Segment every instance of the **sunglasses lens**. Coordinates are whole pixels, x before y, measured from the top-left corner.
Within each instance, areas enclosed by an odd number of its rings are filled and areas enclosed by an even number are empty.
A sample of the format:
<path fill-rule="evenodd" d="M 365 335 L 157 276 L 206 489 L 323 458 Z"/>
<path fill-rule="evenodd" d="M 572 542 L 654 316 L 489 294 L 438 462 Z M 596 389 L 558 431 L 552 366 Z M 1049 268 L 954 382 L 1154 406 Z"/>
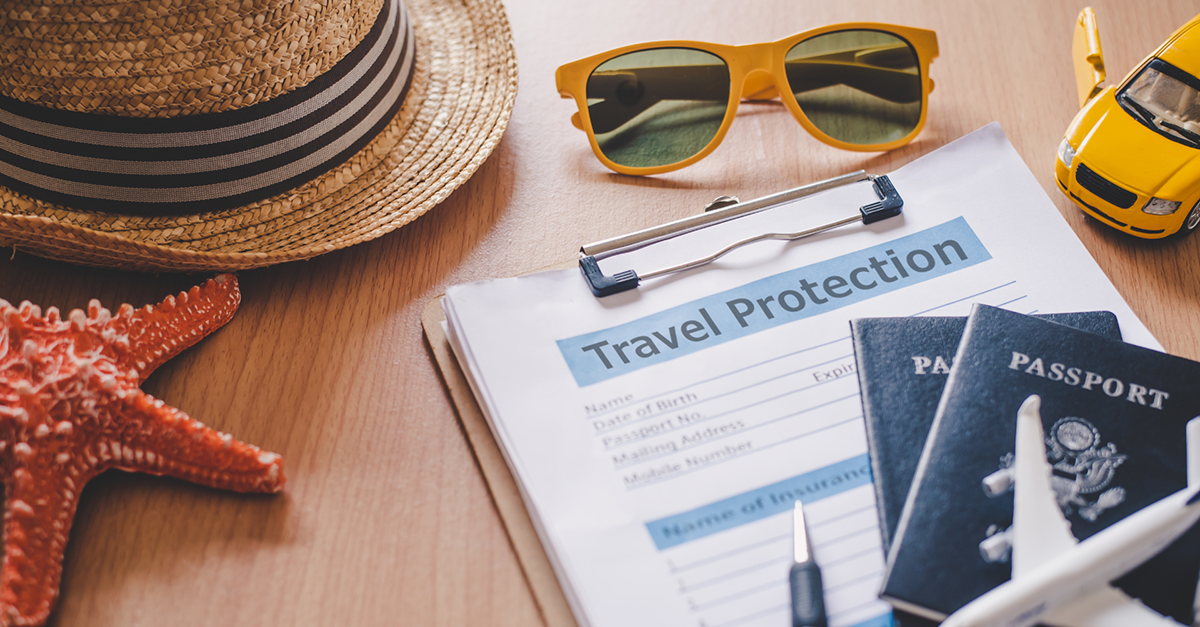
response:
<path fill-rule="evenodd" d="M 722 125 L 729 104 L 730 80 L 728 67 L 720 57 L 698 50 L 682 48 L 659 48 L 628 53 L 606 61 L 592 72 L 587 83 L 588 110 L 592 128 L 601 152 L 616 164 L 629 167 L 653 167 L 678 163 L 701 152 L 714 138 Z"/>
<path fill-rule="evenodd" d="M 922 98 L 922 83 L 917 55 L 906 41 L 893 34 L 866 30 L 849 30 L 820 35 L 796 44 L 786 54 L 785 67 L 789 85 L 800 108 L 816 127 L 834 139 L 857 145 L 885 144 L 907 137 L 917 126 L 921 118 Z"/>

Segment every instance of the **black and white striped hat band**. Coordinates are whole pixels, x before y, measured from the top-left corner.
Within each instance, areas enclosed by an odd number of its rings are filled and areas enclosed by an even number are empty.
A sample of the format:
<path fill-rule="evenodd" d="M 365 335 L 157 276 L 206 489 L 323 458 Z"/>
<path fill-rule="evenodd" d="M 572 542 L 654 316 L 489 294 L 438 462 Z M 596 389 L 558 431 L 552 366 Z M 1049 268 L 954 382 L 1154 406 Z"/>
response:
<path fill-rule="evenodd" d="M 386 127 L 400 108 L 412 79 L 415 52 L 411 23 L 403 0 L 387 0 L 369 33 L 344 59 L 308 84 L 283 95 L 236 110 L 171 118 L 137 118 L 54 110 L 0 96 L 0 185 L 43 201 L 79 209 L 125 214 L 162 215 L 203 212 L 235 207 L 266 198 L 316 178 L 361 150 Z"/>

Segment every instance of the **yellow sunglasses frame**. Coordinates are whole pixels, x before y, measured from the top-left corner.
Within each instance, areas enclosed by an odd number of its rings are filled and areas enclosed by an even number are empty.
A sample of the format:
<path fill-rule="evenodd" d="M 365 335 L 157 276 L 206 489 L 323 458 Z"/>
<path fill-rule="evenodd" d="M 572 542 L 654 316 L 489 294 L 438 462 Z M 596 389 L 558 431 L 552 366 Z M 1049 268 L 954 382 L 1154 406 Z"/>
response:
<path fill-rule="evenodd" d="M 677 170 L 703 159 L 720 144 L 731 125 L 742 100 L 769 100 L 791 92 L 784 66 L 786 53 L 798 43 L 820 35 L 849 30 L 870 30 L 897 36 L 910 45 L 917 54 L 922 88 L 920 118 L 915 128 L 905 137 L 888 143 L 867 145 L 847 143 L 836 139 L 819 130 L 804 113 L 794 98 L 779 98 L 802 127 L 821 142 L 841 149 L 863 152 L 887 151 L 911 142 L 922 130 L 927 116 L 929 94 L 934 90 L 934 82 L 929 77 L 929 64 L 939 55 L 935 31 L 880 23 L 854 22 L 830 25 L 796 34 L 774 42 L 733 46 L 686 40 L 657 41 L 631 45 L 584 58 L 561 66 L 556 70 L 556 85 L 561 97 L 575 99 L 579 111 L 571 117 L 573 125 L 586 132 L 594 153 L 605 166 L 619 173 L 634 175 L 651 175 Z M 607 61 L 624 54 L 658 48 L 689 48 L 713 54 L 725 61 L 730 73 L 730 98 L 722 124 L 712 140 L 697 154 L 676 163 L 650 167 L 632 167 L 620 165 L 607 158 L 600 149 L 590 120 L 586 93 L 587 81 L 597 67 Z"/>

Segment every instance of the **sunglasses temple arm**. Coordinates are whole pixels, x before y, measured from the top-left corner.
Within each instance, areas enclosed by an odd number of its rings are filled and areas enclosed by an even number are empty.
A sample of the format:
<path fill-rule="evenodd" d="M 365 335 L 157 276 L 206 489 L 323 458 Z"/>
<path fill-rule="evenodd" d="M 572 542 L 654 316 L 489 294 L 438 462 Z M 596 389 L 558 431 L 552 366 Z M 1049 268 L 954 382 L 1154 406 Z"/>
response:
<path fill-rule="evenodd" d="M 758 208 L 740 212 L 690 228 L 683 224 L 687 219 L 664 225 L 660 229 L 678 225 L 687 229 L 654 238 L 636 241 L 624 246 L 599 251 L 610 240 L 585 247 L 581 250 L 580 268 L 594 294 L 601 297 L 636 288 L 642 281 L 706 265 L 737 248 L 757 241 L 770 240 L 797 240 L 857 222 L 869 224 L 902 214 L 903 201 L 887 176 L 866 175 L 862 171 L 749 202 Z M 860 207 L 859 214 L 796 233 L 765 233 L 749 237 L 731 244 L 709 256 L 639 275 L 633 270 L 622 271 L 612 276 L 605 275 L 598 265 L 598 259 L 643 247 L 652 243 L 773 206 L 781 202 L 861 180 L 871 180 L 881 201 Z M 743 209 L 737 204 L 696 218 L 702 218 L 724 211 Z M 655 229 L 649 229 L 626 237 L 633 238 Z M 826 185 L 815 191 L 806 191 L 811 187 Z M 592 254 L 588 254 L 589 248 L 598 249 Z M 806 193 L 798 194 L 803 189 Z"/>

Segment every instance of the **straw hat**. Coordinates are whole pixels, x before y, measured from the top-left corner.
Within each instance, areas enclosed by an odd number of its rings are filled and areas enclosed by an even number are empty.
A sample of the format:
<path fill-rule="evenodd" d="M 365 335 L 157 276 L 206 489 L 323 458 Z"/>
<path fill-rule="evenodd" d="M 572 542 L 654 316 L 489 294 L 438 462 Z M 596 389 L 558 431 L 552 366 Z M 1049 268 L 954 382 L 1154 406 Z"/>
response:
<path fill-rule="evenodd" d="M 376 238 L 411 221 L 447 197 L 473 173 L 496 146 L 508 123 L 517 87 L 517 68 L 509 25 L 500 0 L 52 0 L 38 4 L 0 1 L 0 243 L 38 255 L 95 266 L 158 271 L 195 271 L 243 269 L 306 258 Z"/>

